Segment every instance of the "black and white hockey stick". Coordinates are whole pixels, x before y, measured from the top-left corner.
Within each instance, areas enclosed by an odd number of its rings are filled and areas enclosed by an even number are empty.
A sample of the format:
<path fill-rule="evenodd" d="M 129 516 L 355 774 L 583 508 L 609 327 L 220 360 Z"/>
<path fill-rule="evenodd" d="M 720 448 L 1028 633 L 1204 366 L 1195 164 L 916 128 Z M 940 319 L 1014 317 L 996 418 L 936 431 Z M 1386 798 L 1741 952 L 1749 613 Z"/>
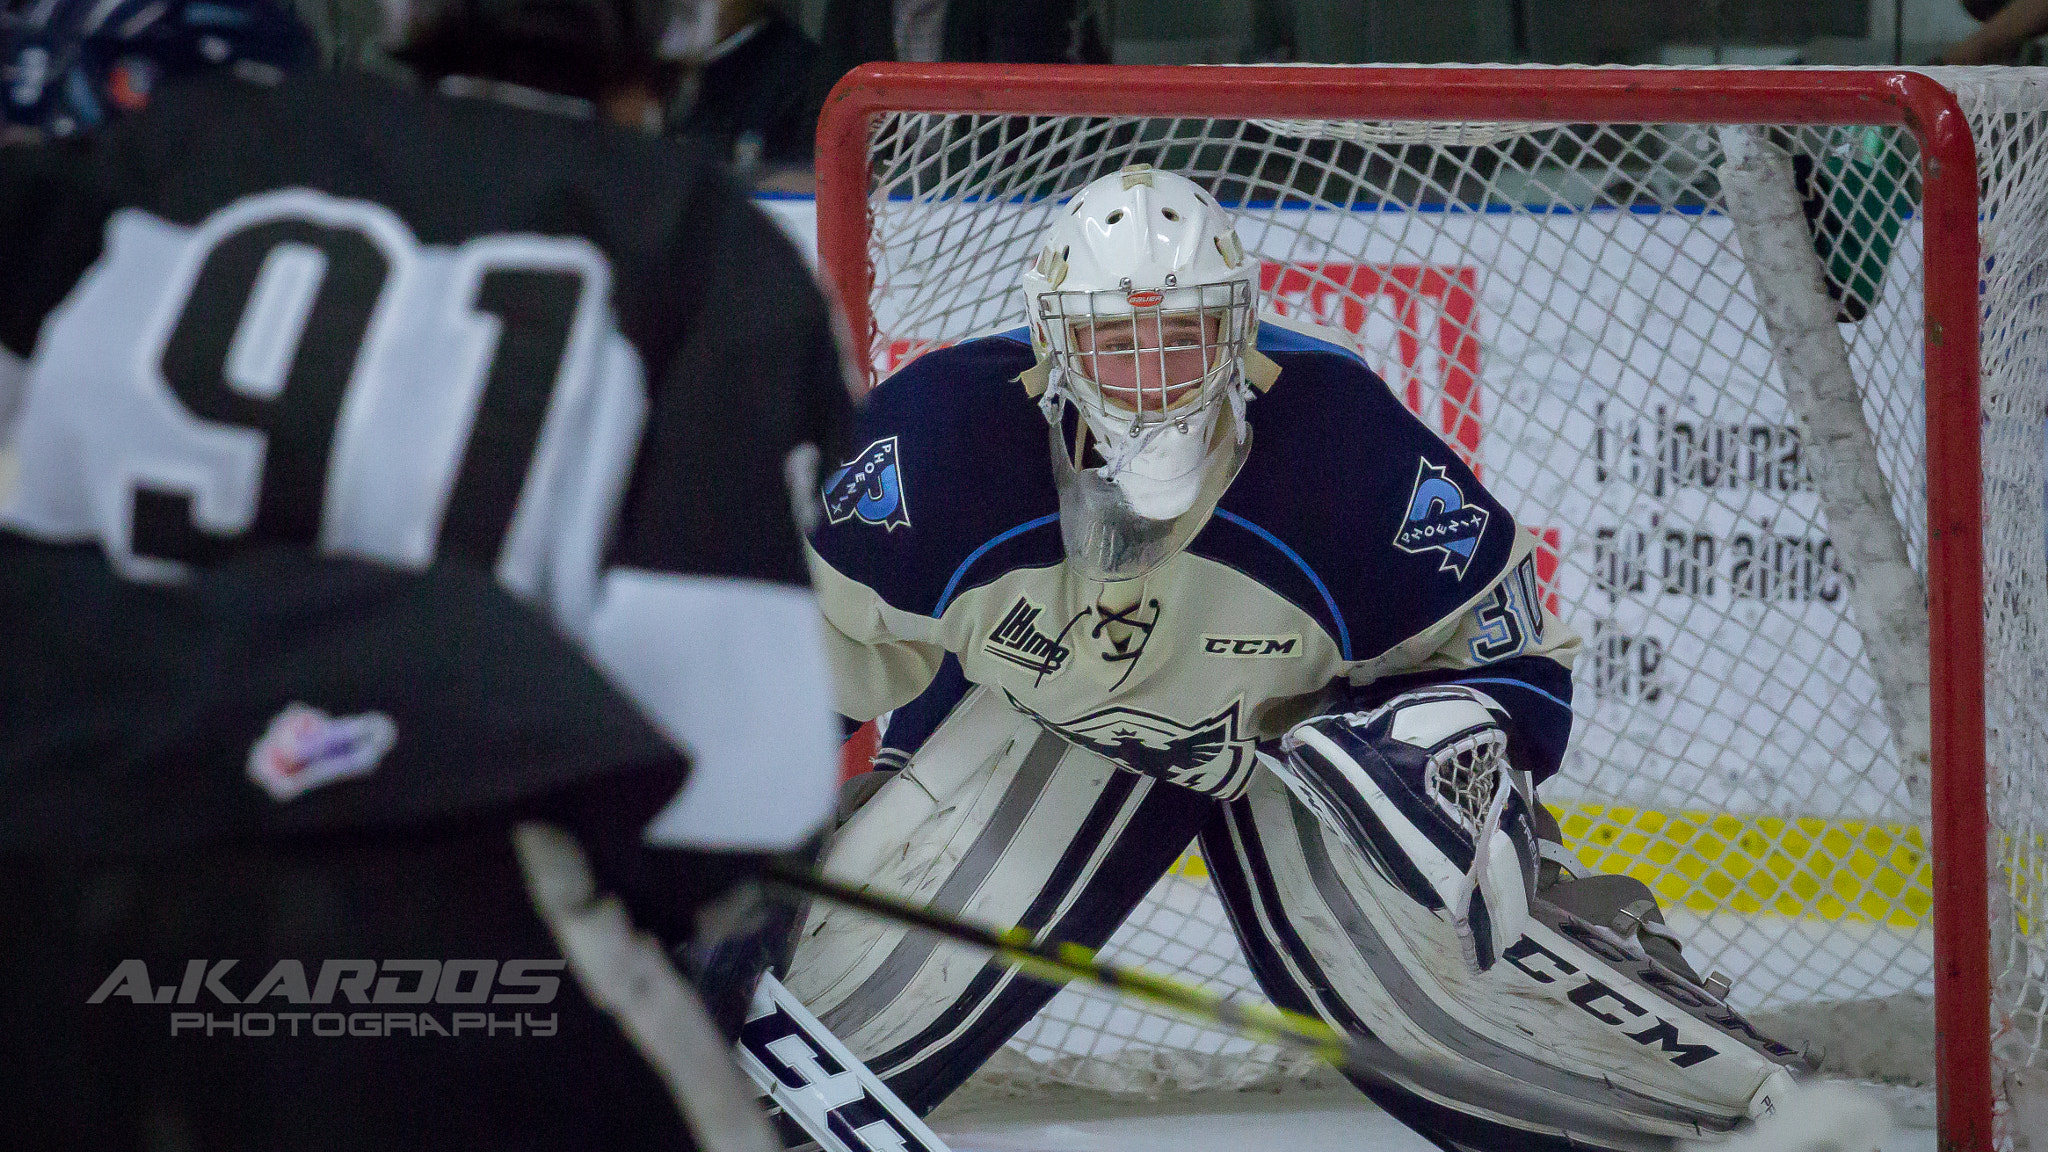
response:
<path fill-rule="evenodd" d="M 739 1064 L 774 1106 L 826 1152 L 949 1152 L 947 1146 L 905 1103 L 770 973 L 761 975 L 735 1049 Z"/>
<path fill-rule="evenodd" d="M 1411 1058 L 1373 1037 L 1348 1034 L 1318 1019 L 1274 1007 L 1233 1001 L 1198 987 L 1104 961 L 1094 949 L 1068 942 L 1040 941 L 1022 928 L 999 929 L 967 921 L 901 898 L 849 885 L 799 865 L 774 861 L 764 872 L 768 883 L 932 932 L 939 936 L 988 951 L 1031 976 L 1057 984 L 1078 980 L 1176 1010 L 1198 1019 L 1280 1047 L 1311 1053 L 1357 1080 L 1407 1093 L 1419 1089 L 1500 1115 L 1528 1119 L 1604 1148 L 1663 1152 L 1691 1147 L 1690 1143 L 1624 1126 L 1589 1101 L 1575 1100 L 1520 1081 L 1498 1078 L 1481 1080 Z M 1792 1132 L 1773 1122 L 1748 1128 L 1728 1149 L 1732 1152 L 1800 1152 L 1821 1147 L 1875 1149 L 1886 1125 L 1881 1105 L 1833 1086 L 1814 1091 L 1800 1111 L 1829 1117 L 1829 1123 L 1813 1131 Z M 1630 1112 L 1631 1092 L 1611 1083 L 1616 1112 Z M 1850 1140 L 1845 1144 L 1816 1143 L 1816 1133 Z"/>

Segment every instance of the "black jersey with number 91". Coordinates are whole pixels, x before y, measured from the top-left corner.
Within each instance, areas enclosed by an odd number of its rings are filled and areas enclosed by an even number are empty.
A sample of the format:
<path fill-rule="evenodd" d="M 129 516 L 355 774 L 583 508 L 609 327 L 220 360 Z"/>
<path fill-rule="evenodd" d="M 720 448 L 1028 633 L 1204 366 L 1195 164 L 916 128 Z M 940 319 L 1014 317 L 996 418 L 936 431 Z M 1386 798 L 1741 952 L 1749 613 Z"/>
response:
<path fill-rule="evenodd" d="M 42 544 L 98 544 L 121 579 L 166 585 L 279 545 L 417 571 L 449 560 L 479 566 L 585 643 L 652 717 L 696 746 L 699 762 L 746 757 L 771 772 L 777 724 L 739 732 L 716 691 L 790 684 L 775 662 L 803 659 L 813 619 L 787 476 L 812 449 L 835 458 L 850 413 L 828 311 L 793 249 L 712 163 L 673 144 L 584 118 L 401 90 L 367 77 L 323 76 L 264 86 L 224 77 L 165 89 L 144 113 L 77 140 L 0 150 L 0 344 L 29 364 L 10 439 L 19 470 L 0 527 Z M 716 653 L 669 651 L 710 633 L 727 643 Z"/>

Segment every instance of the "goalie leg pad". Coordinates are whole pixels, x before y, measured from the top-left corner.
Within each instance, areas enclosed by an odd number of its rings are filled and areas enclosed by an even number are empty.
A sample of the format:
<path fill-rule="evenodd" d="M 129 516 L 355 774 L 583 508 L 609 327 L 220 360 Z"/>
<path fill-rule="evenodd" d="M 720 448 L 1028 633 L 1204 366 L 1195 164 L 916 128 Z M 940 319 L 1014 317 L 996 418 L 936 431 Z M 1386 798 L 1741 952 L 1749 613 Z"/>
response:
<path fill-rule="evenodd" d="M 968 695 L 906 766 L 853 814 L 828 851 L 823 870 L 836 878 L 929 904 L 940 911 L 994 925 L 1015 926 L 1092 946 L 1104 943 L 1191 840 L 1215 806 L 1209 798 L 1129 772 L 1046 731 L 993 693 Z M 821 901 L 812 905 L 784 982 L 848 1047 L 919 1113 L 931 1109 L 985 1061 L 1057 991 L 969 948 Z"/>
<path fill-rule="evenodd" d="M 1415 903 L 1446 918 L 1458 935 L 1466 962 L 1480 972 L 1497 962 L 1501 941 L 1513 941 L 1525 919 L 1539 859 L 1527 783 L 1509 764 L 1500 706 L 1478 690 L 1452 685 L 1406 693 L 1369 712 L 1323 715 L 1298 724 L 1281 742 L 1284 761 L 1268 764 L 1292 792 L 1331 828 L 1343 834 Z"/>
<path fill-rule="evenodd" d="M 1255 971 L 1273 1000 L 1369 1033 L 1436 1074 L 1402 1081 L 1418 1102 L 1411 1112 L 1389 1109 L 1446 1146 L 1505 1147 L 1587 1146 L 1626 1150 L 1728 1132 L 1771 1109 L 1792 1084 L 1797 1058 L 1759 1034 L 1712 993 L 1655 963 L 1628 940 L 1535 898 L 1519 935 L 1501 941 L 1501 961 L 1482 974 L 1461 961 L 1451 926 L 1301 803 L 1273 775 L 1262 773 L 1205 840 L 1205 853 Z M 1555 1106 L 1538 1109 L 1489 1104 L 1502 1084 L 1539 1089 Z"/>

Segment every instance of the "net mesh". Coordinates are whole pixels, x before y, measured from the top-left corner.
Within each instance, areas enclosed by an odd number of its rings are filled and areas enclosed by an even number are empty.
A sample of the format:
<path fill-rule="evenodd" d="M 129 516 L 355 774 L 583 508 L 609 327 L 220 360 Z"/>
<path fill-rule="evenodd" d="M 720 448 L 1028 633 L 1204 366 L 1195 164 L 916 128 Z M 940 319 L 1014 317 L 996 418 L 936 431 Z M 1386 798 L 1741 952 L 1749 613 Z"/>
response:
<path fill-rule="evenodd" d="M 1444 810 L 1475 836 L 1485 827 L 1487 816 L 1501 782 L 1501 765 L 1507 749 L 1507 736 L 1499 728 L 1491 728 L 1459 741 L 1451 747 L 1434 754 L 1426 771 L 1427 786 Z"/>
<path fill-rule="evenodd" d="M 1638 875 L 1657 892 L 1697 969 L 1733 975 L 1732 1004 L 1796 1032 L 1832 1006 L 1883 1007 L 1916 1028 L 1932 990 L 1928 798 L 1902 766 L 1817 495 L 1807 437 L 1778 377 L 1716 176 L 1722 153 L 1711 125 L 1497 125 L 903 113 L 877 116 L 871 131 L 873 368 L 881 375 L 930 347 L 1025 320 L 1016 280 L 1059 204 L 1092 179 L 1141 162 L 1189 175 L 1235 211 L 1269 306 L 1339 330 L 1408 404 L 1468 459 L 1521 523 L 1541 531 L 1540 594 L 1586 641 L 1574 675 L 1575 735 L 1562 772 L 1543 792 L 1587 868 Z M 2048 816 L 2048 611 L 2043 459 L 2048 392 L 2048 82 L 2030 70 L 1932 69 L 1957 96 L 1976 135 L 1981 181 L 1984 430 L 1996 1053 L 2008 1069 L 2048 1061 L 2048 962 L 2042 817 Z M 1849 126 L 1769 129 L 1769 138 L 1792 155 L 1891 498 L 1914 564 L 1926 572 L 1926 494 L 1917 151 L 1903 129 Z M 1241 1085 L 1306 1073 L 1299 1059 L 1083 989 L 1069 988 L 982 1073 L 982 1087 L 1031 1092 L 1048 1081 L 1145 1094 Z M 1239 996 L 1258 996 L 1198 857 L 1187 857 L 1115 937 L 1109 955 Z M 1924 1080 L 1917 1066 L 1863 1072 Z"/>

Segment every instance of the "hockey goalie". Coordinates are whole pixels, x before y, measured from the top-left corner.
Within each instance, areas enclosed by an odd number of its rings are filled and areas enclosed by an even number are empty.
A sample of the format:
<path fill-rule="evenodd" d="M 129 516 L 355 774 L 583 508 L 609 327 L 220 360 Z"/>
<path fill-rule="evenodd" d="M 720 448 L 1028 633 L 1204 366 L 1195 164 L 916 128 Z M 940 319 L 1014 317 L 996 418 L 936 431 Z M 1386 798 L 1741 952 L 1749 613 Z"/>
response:
<path fill-rule="evenodd" d="M 1571 729 L 1570 666 L 1580 641 L 1541 602 L 1533 537 L 1339 337 L 1260 309 L 1256 268 L 1217 201 L 1182 176 L 1137 166 L 1091 183 L 1047 232 L 1021 283 L 1030 323 L 922 356 L 871 394 L 855 456 L 827 478 L 812 560 L 849 718 L 889 717 L 875 772 L 854 782 L 866 795 L 829 848 L 826 871 L 987 922 L 1099 946 L 1197 837 L 1255 976 L 1273 1002 L 1381 1039 L 1426 1073 L 1361 1085 L 1381 1106 L 1444 1149 L 1631 1148 L 1716 1135 L 1771 1112 L 1803 1067 L 1795 1053 L 1754 1031 L 1688 963 L 1645 886 L 1624 876 L 1576 876 L 1537 790 L 1557 770 Z M 787 984 L 915 1109 L 929 1111 L 1052 997 L 1053 989 L 949 944 L 856 914 L 819 906 L 802 928 Z"/>

